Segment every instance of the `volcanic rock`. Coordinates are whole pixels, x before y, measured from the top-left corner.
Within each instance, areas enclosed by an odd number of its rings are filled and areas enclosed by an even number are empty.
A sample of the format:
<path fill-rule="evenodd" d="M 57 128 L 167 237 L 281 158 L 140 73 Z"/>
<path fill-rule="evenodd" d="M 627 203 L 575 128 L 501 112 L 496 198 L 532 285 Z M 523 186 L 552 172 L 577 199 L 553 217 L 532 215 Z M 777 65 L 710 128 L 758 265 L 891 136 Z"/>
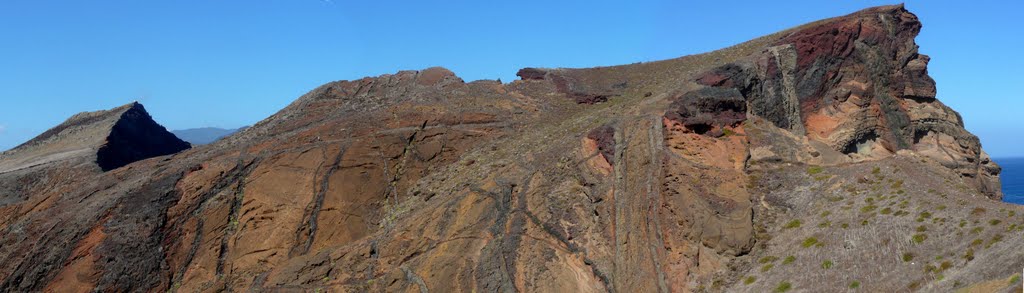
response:
<path fill-rule="evenodd" d="M 153 120 L 140 103 L 135 102 L 109 110 L 79 113 L 73 116 L 63 123 L 26 142 L 10 150 L 0 154 L 0 173 L 12 171 L 79 158 L 88 158 L 104 171 L 114 169 L 139 160 L 176 153 L 189 148 L 189 144 L 179 139 Z"/>
<path fill-rule="evenodd" d="M 940 103 L 914 39 L 922 24 L 899 4 L 874 8 L 801 26 L 718 51 L 662 61 L 585 69 L 523 69 L 509 85 L 491 81 L 465 82 L 447 69 L 433 68 L 324 84 L 244 132 L 158 160 L 140 160 L 103 173 L 96 163 L 101 146 L 122 154 L 156 144 L 110 144 L 107 138 L 132 104 L 114 113 L 83 114 L 0 158 L 0 190 L 9 195 L 0 200 L 0 291 L 156 291 L 189 292 L 236 291 L 418 292 L 520 291 L 543 292 L 765 292 L 787 287 L 797 291 L 947 291 L 984 288 L 1007 289 L 1024 260 L 1015 240 L 1024 237 L 1024 208 L 999 202 L 999 172 L 956 112 Z M 131 128 L 118 130 L 117 140 L 144 134 Z M 139 156 L 113 156 L 120 165 Z"/>

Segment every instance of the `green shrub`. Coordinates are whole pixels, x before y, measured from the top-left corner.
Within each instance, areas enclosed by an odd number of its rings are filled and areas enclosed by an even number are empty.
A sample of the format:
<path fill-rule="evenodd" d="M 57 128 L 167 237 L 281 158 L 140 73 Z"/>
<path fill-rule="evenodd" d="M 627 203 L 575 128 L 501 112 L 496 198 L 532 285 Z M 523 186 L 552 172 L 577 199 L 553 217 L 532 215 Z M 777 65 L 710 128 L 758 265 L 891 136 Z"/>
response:
<path fill-rule="evenodd" d="M 999 225 L 1001 222 L 1002 221 L 997 219 L 993 219 L 989 221 L 989 224 L 993 226 Z"/>
<path fill-rule="evenodd" d="M 842 223 L 841 226 L 841 228 L 846 229 L 849 227 L 849 224 L 845 223 Z"/>
<path fill-rule="evenodd" d="M 851 289 L 855 289 L 859 288 L 860 284 L 860 282 L 858 281 L 854 281 L 850 283 L 848 287 Z"/>
<path fill-rule="evenodd" d="M 903 254 L 902 259 L 905 262 L 909 262 L 913 260 L 914 258 L 914 254 L 910 252 L 907 252 Z"/>
<path fill-rule="evenodd" d="M 801 244 L 801 246 L 805 248 L 808 248 L 817 244 L 818 244 L 818 239 L 817 239 L 814 237 L 807 237 Z"/>
<path fill-rule="evenodd" d="M 981 239 L 976 239 L 969 245 L 972 246 L 977 246 L 982 244 L 985 242 Z"/>
<path fill-rule="evenodd" d="M 801 225 L 801 221 L 798 219 L 794 219 L 783 226 L 784 229 L 799 228 Z"/>
<path fill-rule="evenodd" d="M 829 269 L 833 267 L 834 265 L 834 263 L 830 260 L 824 260 L 821 266 L 824 269 Z"/>
<path fill-rule="evenodd" d="M 922 225 L 918 226 L 915 230 L 918 232 L 926 232 L 927 230 L 926 226 Z"/>
<path fill-rule="evenodd" d="M 743 282 L 746 286 L 747 285 L 751 284 L 756 281 L 756 277 L 752 276 L 749 276 L 745 278 Z"/>
<path fill-rule="evenodd" d="M 818 226 L 820 228 L 827 228 L 831 226 L 831 222 L 826 220 L 826 221 L 819 223 Z"/>
<path fill-rule="evenodd" d="M 1010 278 L 1010 285 L 1015 285 L 1020 282 L 1021 282 L 1021 275 L 1015 275 Z"/>
<path fill-rule="evenodd" d="M 887 215 L 892 213 L 894 211 L 891 208 L 887 207 L 880 211 L 881 214 Z"/>
<path fill-rule="evenodd" d="M 759 259 L 758 262 L 762 264 L 769 263 L 773 262 L 777 260 L 777 257 L 773 256 L 766 256 Z"/>
<path fill-rule="evenodd" d="M 807 169 L 807 173 L 810 175 L 815 175 L 820 173 L 824 171 L 823 170 L 820 166 L 812 166 L 808 168 Z"/>
<path fill-rule="evenodd" d="M 976 227 L 970 230 L 971 235 L 972 234 L 978 234 L 983 231 L 984 228 L 982 227 Z"/>
<path fill-rule="evenodd" d="M 918 244 L 922 243 L 928 238 L 926 234 L 914 234 L 912 238 L 913 243 Z"/>
<path fill-rule="evenodd" d="M 792 287 L 791 283 L 783 281 L 774 289 L 774 292 L 779 293 L 781 293 L 789 291 Z"/>
<path fill-rule="evenodd" d="M 795 256 L 789 255 L 791 256 L 787 256 L 782 262 L 783 265 L 786 265 L 792 263 L 796 260 Z"/>
<path fill-rule="evenodd" d="M 878 167 L 874 167 L 872 171 L 870 172 L 873 174 L 879 174 L 880 172 L 880 168 Z"/>
<path fill-rule="evenodd" d="M 830 215 L 831 213 L 830 211 L 826 210 L 821 213 L 821 217 L 826 217 Z"/>
<path fill-rule="evenodd" d="M 773 268 L 775 266 L 771 263 L 767 263 L 769 264 L 766 264 L 761 267 L 761 271 L 763 272 L 767 272 Z"/>
<path fill-rule="evenodd" d="M 860 209 L 861 212 L 864 213 L 870 212 L 875 210 L 876 208 L 877 210 L 877 206 L 876 206 L 872 204 L 865 206 Z"/>
<path fill-rule="evenodd" d="M 933 215 L 930 212 L 926 211 L 922 212 L 919 215 L 921 219 L 922 218 L 926 219 L 931 217 Z"/>

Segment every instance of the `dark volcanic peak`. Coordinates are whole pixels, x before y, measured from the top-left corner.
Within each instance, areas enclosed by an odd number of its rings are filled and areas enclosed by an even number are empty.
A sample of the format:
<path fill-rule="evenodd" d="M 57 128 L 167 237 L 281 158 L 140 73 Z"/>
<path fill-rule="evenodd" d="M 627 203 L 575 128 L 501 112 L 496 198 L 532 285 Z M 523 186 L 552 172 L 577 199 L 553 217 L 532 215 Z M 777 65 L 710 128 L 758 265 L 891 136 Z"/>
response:
<path fill-rule="evenodd" d="M 175 153 L 190 148 L 189 144 L 179 139 L 153 120 L 140 102 L 134 102 L 108 110 L 78 113 L 57 126 L 7 152 L 0 154 L 0 172 L 10 171 L 55 162 L 77 159 L 83 159 L 94 162 L 104 171 L 116 168 L 142 159 Z"/>
<path fill-rule="evenodd" d="M 105 171 L 117 168 L 142 159 L 171 154 L 190 148 L 189 143 L 183 141 L 168 131 L 162 126 L 155 122 L 142 105 L 134 101 L 126 110 L 122 112 L 119 118 L 112 127 L 104 145 L 97 152 L 97 164 Z"/>

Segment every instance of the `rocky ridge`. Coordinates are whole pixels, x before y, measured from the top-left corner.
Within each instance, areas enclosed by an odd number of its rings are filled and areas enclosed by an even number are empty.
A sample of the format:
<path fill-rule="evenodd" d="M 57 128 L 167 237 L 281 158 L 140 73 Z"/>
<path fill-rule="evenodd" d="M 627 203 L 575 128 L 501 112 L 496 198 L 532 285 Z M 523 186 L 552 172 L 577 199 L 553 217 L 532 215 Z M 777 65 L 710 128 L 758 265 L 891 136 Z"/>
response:
<path fill-rule="evenodd" d="M 171 134 L 162 126 L 156 123 L 141 104 L 134 102 L 109 110 L 78 113 L 63 123 L 16 147 L 0 154 L 0 173 L 12 171 L 81 158 L 86 158 L 86 164 L 94 164 L 104 171 L 117 168 L 139 160 L 176 153 L 189 148 L 189 144 L 182 141 Z"/>
<path fill-rule="evenodd" d="M 29 182 L 37 186 L 0 205 L 0 289 L 7 291 L 428 291 L 650 292 L 811 290 L 928 291 L 981 288 L 1018 291 L 1024 256 L 1010 240 L 1024 238 L 1024 209 L 999 202 L 998 167 L 987 158 L 976 137 L 965 131 L 961 117 L 936 99 L 935 86 L 913 40 L 922 24 L 902 6 L 884 6 L 805 25 L 714 52 L 663 61 L 587 69 L 522 69 L 519 80 L 506 84 L 490 80 L 466 82 L 442 67 L 325 84 L 247 130 L 161 160 L 141 160 L 106 172 L 72 173 L 62 164 L 39 166 L 48 176 L 0 177 L 0 183 Z"/>

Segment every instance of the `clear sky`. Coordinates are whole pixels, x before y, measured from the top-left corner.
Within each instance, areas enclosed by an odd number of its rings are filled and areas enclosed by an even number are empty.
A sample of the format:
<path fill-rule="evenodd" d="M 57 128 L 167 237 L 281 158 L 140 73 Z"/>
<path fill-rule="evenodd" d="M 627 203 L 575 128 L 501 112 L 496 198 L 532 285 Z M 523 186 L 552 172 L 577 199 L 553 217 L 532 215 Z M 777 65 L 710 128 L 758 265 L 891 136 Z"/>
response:
<path fill-rule="evenodd" d="M 507 83 L 521 67 L 586 67 L 658 60 L 714 50 L 807 22 L 893 2 L 871 1 L 460 1 L 225 0 L 211 1 L 84 1 L 8 0 L 0 2 L 0 149 L 10 148 L 57 124 L 77 112 L 111 108 L 139 99 L 159 122 L 171 129 L 211 126 L 229 128 L 252 124 L 274 113 L 308 90 L 326 82 L 436 66 L 446 66 L 467 81 L 500 78 Z M 920 17 L 925 26 L 918 40 L 922 53 L 931 55 L 930 73 L 938 83 L 938 98 L 963 114 L 968 129 L 981 137 L 985 149 L 994 156 L 1024 156 L 1024 123 L 1019 123 L 1024 107 L 1020 86 L 1024 86 L 1024 60 L 1019 53 L 1024 46 L 1024 1 L 911 1 L 906 6 Z"/>

